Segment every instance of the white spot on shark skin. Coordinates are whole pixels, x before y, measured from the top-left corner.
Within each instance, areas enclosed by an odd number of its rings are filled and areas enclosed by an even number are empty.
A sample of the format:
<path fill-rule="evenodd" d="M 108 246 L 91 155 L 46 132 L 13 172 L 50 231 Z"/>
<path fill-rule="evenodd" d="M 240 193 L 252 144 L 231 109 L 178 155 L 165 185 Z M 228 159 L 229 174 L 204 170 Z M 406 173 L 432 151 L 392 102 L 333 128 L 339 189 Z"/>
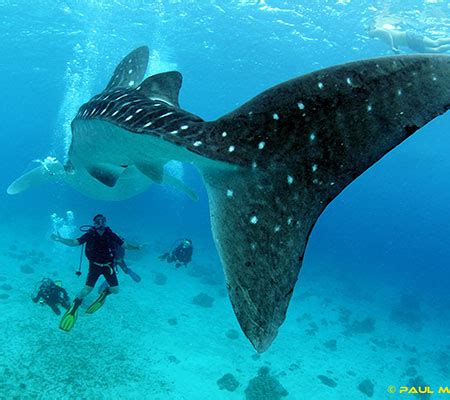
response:
<path fill-rule="evenodd" d="M 235 150 L 235 146 L 231 145 L 232 146 L 229 146 L 228 150 L 230 153 L 234 151 Z"/>
<path fill-rule="evenodd" d="M 193 143 L 193 146 L 198 147 L 203 144 L 202 143 L 201 141 L 197 141 Z"/>
<path fill-rule="evenodd" d="M 316 137 L 315 133 L 314 132 L 310 134 L 310 141 L 314 141 Z"/>
<path fill-rule="evenodd" d="M 273 114 L 273 119 L 275 120 L 279 120 L 279 115 L 276 113 Z"/>
<path fill-rule="evenodd" d="M 290 186 L 293 182 L 294 180 L 294 178 L 290 175 L 288 175 L 287 177 L 287 181 Z"/>
<path fill-rule="evenodd" d="M 318 85 L 319 89 L 323 89 L 324 87 L 323 83 L 321 82 L 319 82 Z"/>
<path fill-rule="evenodd" d="M 101 111 L 100 115 L 102 115 L 106 112 L 107 108 L 105 108 Z"/>
<path fill-rule="evenodd" d="M 95 111 L 96 113 L 96 108 L 94 108 L 91 113 L 91 116 L 94 115 Z"/>
<path fill-rule="evenodd" d="M 402 95 L 402 90 L 400 89 L 397 90 L 397 94 L 398 96 Z"/>
<path fill-rule="evenodd" d="M 367 107 L 367 111 L 369 112 L 372 111 L 372 105 L 369 104 Z"/>
<path fill-rule="evenodd" d="M 130 87 L 132 87 L 134 85 L 135 81 L 133 80 L 131 80 L 128 85 Z"/>
<path fill-rule="evenodd" d="M 112 114 L 112 118 L 113 117 L 118 114 L 119 110 L 117 110 Z"/>
<path fill-rule="evenodd" d="M 347 78 L 346 81 L 348 85 L 352 85 L 352 81 L 351 78 Z"/>
<path fill-rule="evenodd" d="M 300 110 L 304 110 L 305 109 L 305 105 L 301 102 L 297 103 L 297 105 Z"/>
<path fill-rule="evenodd" d="M 255 169 L 257 168 L 257 164 L 254 160 L 252 163 L 252 168 Z"/>
<path fill-rule="evenodd" d="M 251 244 L 251 249 L 254 250 L 256 250 L 256 244 L 254 243 Z"/>
<path fill-rule="evenodd" d="M 312 172 L 316 172 L 318 167 L 317 164 L 313 164 L 312 167 Z"/>
<path fill-rule="evenodd" d="M 289 217 L 287 221 L 287 224 L 290 225 L 291 225 L 293 220 L 292 217 Z"/>
<path fill-rule="evenodd" d="M 149 122 L 147 123 L 142 127 L 144 128 L 148 127 L 153 124 L 151 123 L 153 122 Z"/>
<path fill-rule="evenodd" d="M 173 130 L 175 131 L 171 131 L 170 134 L 175 135 L 178 133 L 178 130 Z"/>
<path fill-rule="evenodd" d="M 435 77 L 434 75 L 432 78 L 433 81 L 436 81 L 437 79 L 436 75 Z"/>
<path fill-rule="evenodd" d="M 165 114 L 164 114 L 157 118 L 158 119 L 160 119 L 168 116 L 174 114 L 174 112 L 169 112 Z"/>
<path fill-rule="evenodd" d="M 125 120 L 126 121 L 128 121 L 132 119 L 133 117 L 133 115 L 128 116 Z"/>
<path fill-rule="evenodd" d="M 261 150 L 265 147 L 265 142 L 263 141 L 258 144 L 258 149 Z"/>
<path fill-rule="evenodd" d="M 335 182 L 330 182 L 330 186 L 336 185 L 335 184 Z"/>
<path fill-rule="evenodd" d="M 131 69 L 127 72 L 130 74 L 134 71 Z"/>
<path fill-rule="evenodd" d="M 279 232 L 281 228 L 280 225 L 276 225 L 274 229 L 274 232 Z"/>
<path fill-rule="evenodd" d="M 234 194 L 233 190 L 229 189 L 228 188 L 226 195 L 227 193 L 227 197 L 231 198 L 231 196 L 232 198 Z"/>
<path fill-rule="evenodd" d="M 143 111 L 143 109 L 141 108 L 139 109 L 134 113 L 137 114 Z"/>
<path fill-rule="evenodd" d="M 226 137 L 227 136 L 227 132 L 224 131 L 222 134 L 222 137 Z"/>
<path fill-rule="evenodd" d="M 128 96 L 128 94 L 123 94 L 123 95 L 118 97 L 118 98 L 115 99 L 116 101 Z"/>
<path fill-rule="evenodd" d="M 189 128 L 189 126 L 187 125 L 183 125 L 179 128 L 182 130 L 185 130 Z"/>
<path fill-rule="evenodd" d="M 251 223 L 253 224 L 257 224 L 258 220 L 258 219 L 256 216 L 252 216 L 250 220 Z"/>
<path fill-rule="evenodd" d="M 141 86 L 139 86 L 135 89 L 138 91 L 141 90 Z"/>

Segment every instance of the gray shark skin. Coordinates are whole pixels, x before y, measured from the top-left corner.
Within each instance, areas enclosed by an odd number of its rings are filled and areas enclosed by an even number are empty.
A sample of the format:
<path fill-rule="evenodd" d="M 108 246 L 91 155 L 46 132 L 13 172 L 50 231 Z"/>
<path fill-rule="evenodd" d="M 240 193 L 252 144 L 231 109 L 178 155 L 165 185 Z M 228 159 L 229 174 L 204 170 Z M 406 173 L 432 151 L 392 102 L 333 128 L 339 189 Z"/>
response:
<path fill-rule="evenodd" d="M 432 119 L 446 112 L 450 106 L 450 56 L 398 56 L 359 61 L 325 69 L 299 77 L 269 89 L 229 114 L 209 123 L 179 108 L 178 93 L 181 86 L 181 76 L 177 71 L 151 76 L 142 82 L 149 51 L 143 46 L 126 57 L 117 68 L 106 90 L 82 106 L 72 124 L 73 134 L 68 163 L 58 176 L 95 197 L 122 198 L 124 189 L 128 198 L 152 183 L 170 183 L 189 193 L 189 189 L 163 172 L 163 165 L 172 160 L 191 163 L 198 168 L 206 184 L 210 207 L 212 232 L 224 269 L 229 296 L 241 328 L 258 352 L 266 351 L 275 338 L 284 319 L 302 263 L 309 236 L 317 219 L 329 203 L 348 185 L 391 150 Z M 31 177 L 10 186 L 9 193 L 17 193 L 44 180 L 40 169 L 39 179 Z"/>

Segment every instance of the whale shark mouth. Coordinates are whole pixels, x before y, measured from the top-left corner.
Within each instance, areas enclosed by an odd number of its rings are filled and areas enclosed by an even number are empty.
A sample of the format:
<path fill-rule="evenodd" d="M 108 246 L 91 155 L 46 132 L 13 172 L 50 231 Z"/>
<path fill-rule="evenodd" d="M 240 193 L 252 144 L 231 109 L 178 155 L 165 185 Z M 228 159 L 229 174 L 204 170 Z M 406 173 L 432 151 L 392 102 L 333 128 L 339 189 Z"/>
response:
<path fill-rule="evenodd" d="M 79 171 L 119 197 L 124 171 L 134 167 L 136 174 L 126 178 L 144 176 L 152 182 L 164 183 L 163 166 L 172 159 L 194 164 L 200 171 L 208 192 L 212 231 L 225 274 L 228 293 L 241 328 L 258 352 L 263 352 L 271 345 L 284 319 L 302 263 L 309 236 L 318 218 L 329 203 L 348 185 L 387 153 L 432 119 L 444 113 L 450 106 L 450 56 L 398 56 L 359 61 L 329 68 L 296 78 L 269 89 L 232 112 L 215 121 L 207 122 L 179 108 L 178 95 L 181 85 L 181 73 L 171 72 L 155 75 L 143 80 L 148 60 L 148 47 L 140 47 L 125 57 L 116 69 L 106 89 L 83 106 L 72 124 L 73 136 L 69 157 L 73 171 Z M 10 189 L 15 193 L 32 184 L 28 183 L 18 190 Z"/>

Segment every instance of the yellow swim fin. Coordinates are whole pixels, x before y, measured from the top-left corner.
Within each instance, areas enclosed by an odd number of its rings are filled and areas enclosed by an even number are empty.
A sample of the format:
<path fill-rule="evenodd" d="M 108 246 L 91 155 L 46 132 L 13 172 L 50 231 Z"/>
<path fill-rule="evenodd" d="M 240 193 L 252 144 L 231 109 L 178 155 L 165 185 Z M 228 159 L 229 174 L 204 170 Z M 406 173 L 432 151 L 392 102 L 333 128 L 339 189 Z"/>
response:
<path fill-rule="evenodd" d="M 78 309 L 82 301 L 81 299 L 76 298 L 72 304 L 63 316 L 58 327 L 62 330 L 67 332 L 71 330 L 76 322 L 78 313 Z"/>
<path fill-rule="evenodd" d="M 110 288 L 108 288 L 101 292 L 101 293 L 99 297 L 87 308 L 86 313 L 91 314 L 96 312 L 97 311 L 102 307 L 105 302 L 106 298 L 110 293 L 108 289 Z"/>

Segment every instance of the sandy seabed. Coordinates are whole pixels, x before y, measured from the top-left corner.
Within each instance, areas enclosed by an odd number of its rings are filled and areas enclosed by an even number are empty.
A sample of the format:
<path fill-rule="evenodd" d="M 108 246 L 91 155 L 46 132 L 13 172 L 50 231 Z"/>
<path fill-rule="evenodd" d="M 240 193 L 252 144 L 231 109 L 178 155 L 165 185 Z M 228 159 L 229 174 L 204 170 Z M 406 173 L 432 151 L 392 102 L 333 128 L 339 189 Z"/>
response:
<path fill-rule="evenodd" d="M 450 370 L 450 352 L 449 327 L 433 315 L 432 307 L 398 295 L 390 287 L 375 288 L 367 281 L 352 282 L 312 272 L 321 270 L 306 260 L 286 320 L 271 348 L 259 356 L 240 330 L 225 290 L 224 280 L 214 249 L 202 246 L 202 238 L 193 238 L 196 245 L 193 263 L 186 269 L 160 262 L 156 256 L 165 250 L 169 241 L 158 239 L 143 252 L 129 255 L 129 264 L 143 279 L 137 283 L 120 273 L 121 293 L 108 298 L 103 308 L 91 316 L 81 311 L 75 326 L 69 334 L 58 329 L 59 319 L 49 307 L 33 304 L 29 297 L 42 277 L 60 278 L 72 298 L 83 285 L 86 270 L 80 279 L 74 274 L 79 258 L 79 249 L 71 249 L 44 239 L 14 235 L 4 227 L 0 266 L 0 399 L 170 399 L 177 400 L 226 399 L 308 399 L 320 400 L 397 399 L 400 386 L 445 386 Z M 262 368 L 267 366 L 269 381 L 259 380 L 259 388 L 246 389 Z M 226 374 L 232 374 L 239 385 L 232 391 L 217 383 Z M 193 297 L 203 293 L 214 299 L 210 307 L 193 304 Z M 389 385 L 396 387 L 397 395 L 388 394 Z M 278 392 L 272 390 L 274 380 L 278 386 Z M 93 302 L 94 293 L 84 303 Z M 400 398 L 417 398 L 403 394 Z"/>

